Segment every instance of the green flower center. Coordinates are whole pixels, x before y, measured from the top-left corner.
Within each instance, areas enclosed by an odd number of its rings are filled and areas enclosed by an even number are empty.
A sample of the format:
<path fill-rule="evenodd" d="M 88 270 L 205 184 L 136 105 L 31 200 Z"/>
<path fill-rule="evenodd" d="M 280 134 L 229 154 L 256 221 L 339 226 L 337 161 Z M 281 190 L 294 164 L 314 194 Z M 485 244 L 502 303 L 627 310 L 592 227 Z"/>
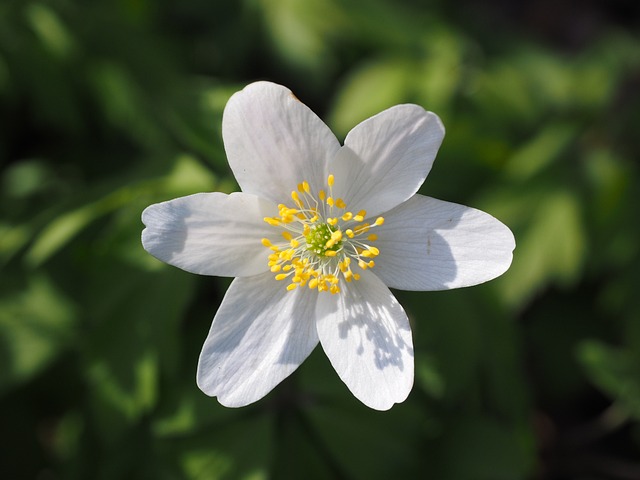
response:
<path fill-rule="evenodd" d="M 325 223 L 319 223 L 310 228 L 309 232 L 305 236 L 307 247 L 308 250 L 316 254 L 316 255 L 325 257 L 327 250 L 337 252 L 342 246 L 341 234 L 336 234 L 338 230 Z M 332 238 L 337 237 L 340 236 L 340 240 L 331 242 Z"/>

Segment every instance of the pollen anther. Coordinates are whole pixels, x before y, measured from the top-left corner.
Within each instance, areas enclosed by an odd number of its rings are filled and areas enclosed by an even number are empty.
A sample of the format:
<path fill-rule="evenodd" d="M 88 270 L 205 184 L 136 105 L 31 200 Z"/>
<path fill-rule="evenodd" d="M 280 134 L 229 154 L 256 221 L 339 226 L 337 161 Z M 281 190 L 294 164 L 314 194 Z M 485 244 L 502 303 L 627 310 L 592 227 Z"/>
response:
<path fill-rule="evenodd" d="M 355 214 L 347 209 L 347 205 L 343 198 L 334 197 L 333 187 L 335 182 L 334 174 L 330 174 L 327 178 L 328 195 L 324 189 L 317 190 L 317 197 L 313 195 L 310 184 L 306 181 L 301 181 L 291 193 L 291 198 L 295 206 L 292 208 L 284 204 L 278 205 L 278 215 L 273 217 L 265 217 L 264 221 L 271 226 L 281 228 L 280 234 L 284 242 L 261 238 L 261 244 L 273 252 L 268 257 L 268 266 L 277 281 L 288 279 L 290 283 L 286 286 L 287 291 L 306 286 L 317 291 L 337 294 L 341 292 L 340 281 L 348 282 L 360 280 L 360 274 L 353 271 L 351 266 L 352 262 L 360 269 L 374 268 L 375 263 L 372 259 L 380 254 L 380 250 L 369 244 L 377 240 L 377 235 L 370 234 L 365 238 L 361 236 L 373 228 L 383 224 L 385 218 L 379 217 L 372 223 L 365 223 L 366 211 L 362 209 Z M 335 207 L 342 212 L 334 212 Z"/>

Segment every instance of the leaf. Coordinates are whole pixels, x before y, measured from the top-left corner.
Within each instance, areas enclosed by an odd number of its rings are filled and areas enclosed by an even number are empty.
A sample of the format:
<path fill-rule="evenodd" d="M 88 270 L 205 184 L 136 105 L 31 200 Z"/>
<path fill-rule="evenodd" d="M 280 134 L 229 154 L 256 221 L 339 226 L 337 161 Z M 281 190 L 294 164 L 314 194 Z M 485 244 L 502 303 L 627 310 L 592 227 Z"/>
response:
<path fill-rule="evenodd" d="M 428 110 L 432 110 L 442 116 L 446 110 L 450 108 L 461 85 L 464 73 L 463 57 L 464 51 L 464 37 L 457 32 L 451 32 L 442 27 L 430 31 L 424 41 L 426 52 L 416 67 L 419 74 L 410 76 L 413 80 L 412 89 L 418 93 L 417 103 L 421 104 Z"/>
<path fill-rule="evenodd" d="M 506 175 L 511 179 L 515 181 L 526 181 L 543 170 L 557 160 L 560 154 L 575 140 L 578 129 L 574 124 L 562 124 L 554 122 L 544 127 L 541 131 L 537 133 L 533 139 L 523 145 L 511 155 L 504 167 Z"/>
<path fill-rule="evenodd" d="M 611 347 L 598 340 L 588 340 L 582 342 L 577 348 L 577 356 L 590 380 L 598 387 L 627 410 L 635 419 L 640 420 L 640 357 L 637 352 L 629 349 Z"/>
<path fill-rule="evenodd" d="M 270 415 L 253 415 L 239 414 L 240 410 L 229 410 L 213 403 L 209 408 L 225 410 L 224 415 L 225 419 L 222 423 L 202 424 L 195 434 L 170 437 L 159 439 L 156 453 L 157 459 L 150 468 L 149 478 L 177 478 L 173 476 L 165 476 L 168 469 L 181 473 L 178 477 L 190 480 L 217 480 L 223 478 L 231 478 L 241 480 L 265 480 L 269 478 L 268 471 L 272 464 L 272 457 L 278 448 L 273 419 Z M 294 461 L 292 451 L 289 460 Z"/>
<path fill-rule="evenodd" d="M 105 60 L 95 61 L 89 65 L 89 76 L 94 92 L 107 120 L 115 127 L 123 132 L 139 145 L 148 147 L 151 151 L 156 151 L 166 142 L 166 136 L 159 125 L 154 120 L 154 115 L 150 113 L 149 100 L 143 86 L 134 77 L 133 72 L 120 63 Z"/>
<path fill-rule="evenodd" d="M 83 345 L 84 360 L 86 367 L 86 379 L 92 395 L 92 403 L 101 433 L 110 442 L 117 441 L 127 428 L 156 407 L 161 373 L 172 376 L 176 369 L 181 346 L 179 342 L 179 326 L 185 309 L 192 295 L 194 278 L 176 269 L 166 269 L 160 272 L 144 272 L 111 260 L 111 265 L 105 266 L 100 277 L 91 279 L 91 284 L 87 285 L 90 296 L 85 300 L 91 309 L 93 326 Z"/>
<path fill-rule="evenodd" d="M 396 104 L 406 101 L 407 93 L 415 68 L 412 62 L 396 57 L 391 57 L 367 63 L 361 66 L 352 73 L 344 83 L 337 96 L 329 118 L 329 122 L 335 130 L 343 135 L 360 122 L 373 115 Z"/>
<path fill-rule="evenodd" d="M 188 155 L 181 155 L 176 158 L 174 168 L 167 176 L 151 181 L 140 181 L 132 185 L 127 185 L 117 189 L 97 200 L 86 204 L 74 210 L 64 213 L 53 220 L 37 235 L 32 245 L 25 255 L 26 263 L 33 268 L 42 264 L 64 247 L 83 230 L 100 218 L 114 211 L 125 207 L 138 197 L 143 196 L 149 196 L 150 191 L 156 194 L 163 194 L 167 199 L 177 196 L 200 191 L 212 190 L 214 186 L 214 176 L 197 161 Z"/>
<path fill-rule="evenodd" d="M 521 305 L 544 287 L 550 284 L 568 285 L 577 278 L 585 260 L 587 236 L 583 223 L 581 209 L 578 198 L 570 191 L 546 189 L 536 191 L 517 193 L 513 191 L 493 192 L 491 201 L 484 200 L 479 203 L 480 208 L 491 213 L 511 227 L 516 237 L 516 247 L 511 267 L 503 276 L 492 283 L 500 288 L 504 301 L 510 305 Z"/>
<path fill-rule="evenodd" d="M 31 229 L 25 225 L 16 226 L 2 223 L 0 223 L 0 266 L 2 266 L 6 263 L 21 249 L 28 243 L 31 237 Z"/>
<path fill-rule="evenodd" d="M 68 57 L 75 49 L 75 42 L 69 31 L 55 12 L 43 3 L 31 3 L 26 9 L 26 15 L 31 27 L 38 36 L 45 47 L 53 54 L 58 57 L 63 58 Z"/>
<path fill-rule="evenodd" d="M 312 69 L 320 73 L 321 69 L 327 65 L 331 51 L 329 47 L 329 40 L 331 36 L 345 20 L 339 5 L 332 1 L 307 0 L 303 3 L 296 0 L 263 0 L 257 3 L 260 9 L 270 36 L 278 51 L 288 62 L 303 68 Z"/>
<path fill-rule="evenodd" d="M 0 299 L 0 355 L 2 366 L 0 370 L 0 393 L 5 391 L 16 384 L 25 382 L 41 371 L 72 343 L 76 334 L 76 310 L 62 292 L 58 291 L 46 275 L 41 273 L 30 278 L 24 290 L 16 293 L 14 289 L 8 289 Z"/>

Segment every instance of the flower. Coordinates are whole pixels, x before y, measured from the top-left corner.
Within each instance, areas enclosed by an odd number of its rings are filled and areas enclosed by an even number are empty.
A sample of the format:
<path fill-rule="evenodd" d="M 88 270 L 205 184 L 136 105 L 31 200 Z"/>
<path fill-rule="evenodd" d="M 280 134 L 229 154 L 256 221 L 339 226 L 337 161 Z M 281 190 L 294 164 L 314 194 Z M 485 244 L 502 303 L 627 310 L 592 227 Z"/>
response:
<path fill-rule="evenodd" d="M 235 277 L 217 312 L 199 358 L 197 374 L 198 387 L 224 405 L 237 408 L 259 400 L 294 371 L 319 343 L 339 376 L 356 398 L 373 409 L 384 410 L 406 399 L 413 385 L 414 355 L 409 319 L 389 288 L 412 290 L 442 290 L 479 284 L 501 275 L 510 265 L 515 242 L 511 231 L 495 218 L 479 210 L 416 194 L 429 172 L 445 132 L 439 117 L 414 104 L 398 105 L 369 118 L 349 132 L 342 147 L 329 128 L 285 87 L 267 82 L 257 82 L 232 95 L 224 110 L 222 133 L 229 164 L 242 191 L 230 194 L 200 193 L 148 206 L 143 215 L 142 246 L 156 258 L 194 274 Z"/>

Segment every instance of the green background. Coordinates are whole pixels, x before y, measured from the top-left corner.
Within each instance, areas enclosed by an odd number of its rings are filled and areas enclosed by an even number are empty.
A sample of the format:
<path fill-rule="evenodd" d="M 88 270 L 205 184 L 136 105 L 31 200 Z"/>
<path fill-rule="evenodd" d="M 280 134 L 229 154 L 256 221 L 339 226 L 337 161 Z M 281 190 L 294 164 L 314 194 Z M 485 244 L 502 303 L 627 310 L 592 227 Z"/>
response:
<path fill-rule="evenodd" d="M 637 2 L 587 0 L 574 7 L 563 1 L 256 0 L 237 1 L 99 0 L 2 0 L 0 4 L 0 474 L 3 479 L 395 479 L 476 480 L 640 478 L 640 175 L 640 40 Z M 513 265 L 500 279 L 480 286 L 446 292 L 395 292 L 411 318 L 416 349 L 416 383 L 408 400 L 387 412 L 371 411 L 358 402 L 340 381 L 319 347 L 294 375 L 261 401 L 243 409 L 226 409 L 199 391 L 195 383 L 197 356 L 229 280 L 192 275 L 156 261 L 142 249 L 140 213 L 150 203 L 202 191 L 234 191 L 237 187 L 227 165 L 220 135 L 222 110 L 231 93 L 260 78 L 286 84 L 342 137 L 358 122 L 396 103 L 413 102 L 439 114 L 448 133 L 422 193 L 486 210 L 510 226 L 518 239 Z"/>

